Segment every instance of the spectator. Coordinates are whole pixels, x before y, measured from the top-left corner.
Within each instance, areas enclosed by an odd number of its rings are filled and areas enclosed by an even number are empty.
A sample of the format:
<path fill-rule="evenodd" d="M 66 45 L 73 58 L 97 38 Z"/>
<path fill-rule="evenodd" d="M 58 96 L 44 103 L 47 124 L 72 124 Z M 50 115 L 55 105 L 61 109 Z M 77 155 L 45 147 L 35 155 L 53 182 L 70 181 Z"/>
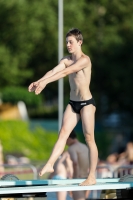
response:
<path fill-rule="evenodd" d="M 69 178 L 72 178 L 73 176 L 73 170 L 72 161 L 71 161 L 69 153 L 66 151 L 62 154 L 63 155 L 59 157 L 54 166 L 54 172 L 50 174 L 49 178 L 57 180 L 61 180 Z M 57 199 L 58 200 L 71 200 L 71 198 L 68 192 L 64 191 L 59 191 L 61 192 L 52 193 L 48 193 L 47 198 L 47 200 Z"/>
<path fill-rule="evenodd" d="M 122 162 L 127 165 L 132 164 L 133 164 L 133 142 L 131 141 L 129 141 L 126 146 L 126 148 L 124 152 L 120 154 L 119 159 L 120 162 Z"/>
<path fill-rule="evenodd" d="M 88 176 L 89 170 L 89 151 L 88 146 L 80 142 L 77 138 L 75 131 L 73 130 L 69 136 L 66 143 L 69 147 L 68 146 L 68 151 L 70 155 L 71 159 L 73 163 L 73 178 L 86 178 Z M 72 192 L 73 198 L 75 200 L 85 200 L 87 197 L 88 199 L 89 191 L 74 191 Z"/>

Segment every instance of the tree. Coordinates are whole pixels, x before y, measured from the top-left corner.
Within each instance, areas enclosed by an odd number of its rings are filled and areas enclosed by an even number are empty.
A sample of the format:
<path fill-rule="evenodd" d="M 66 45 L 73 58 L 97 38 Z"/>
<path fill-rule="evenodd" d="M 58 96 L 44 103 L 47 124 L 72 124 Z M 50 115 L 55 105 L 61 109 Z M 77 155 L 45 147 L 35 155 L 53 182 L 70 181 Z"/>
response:
<path fill-rule="evenodd" d="M 25 84 L 26 80 L 33 76 L 34 70 L 29 67 L 36 50 L 38 54 L 42 47 L 44 54 L 48 54 L 48 53 L 52 52 L 52 48 L 50 49 L 46 47 L 44 49 L 44 41 L 46 46 L 47 40 L 47 34 L 55 33 L 55 18 L 53 12 L 52 14 L 53 8 L 52 9 L 51 4 L 48 0 L 34 1 L 26 0 L 20 1 L 16 0 L 6 1 L 0 0 L 0 30 L 1 28 L 0 37 L 0 53 L 1 55 L 0 60 L 0 71 L 1 75 L 0 84 L 2 86 L 8 85 L 12 85 Z M 46 59 L 46 56 L 42 56 Z M 45 12 L 44 10 L 45 7 Z M 39 58 L 38 61 L 39 63 Z"/>
<path fill-rule="evenodd" d="M 115 110 L 122 111 L 129 111 L 131 114 L 133 110 L 132 101 L 132 95 L 130 87 L 133 83 L 130 77 L 133 71 L 132 63 L 133 59 L 132 55 L 133 49 L 132 39 L 133 31 L 132 14 L 133 6 L 133 2 L 122 0 L 117 1 L 99 0 L 89 0 L 76 1 L 64 0 L 64 45 L 65 43 L 65 34 L 70 28 L 75 27 L 80 28 L 84 36 L 83 51 L 89 55 L 92 61 L 92 72 L 91 91 L 97 103 L 97 117 Z M 0 0 L 0 51 L 1 55 L 0 60 L 0 74 L 1 72 L 0 86 L 2 87 L 6 85 L 21 85 L 26 86 L 31 82 L 41 77 L 47 71 L 54 67 L 57 63 L 58 59 L 58 52 L 57 48 L 58 42 L 58 4 L 57 0 L 44 0 L 36 1 L 26 0 L 20 1 L 16 0 L 6 1 Z M 58 94 L 57 89 L 57 81 L 56 83 L 52 83 L 47 86 L 44 93 L 46 99 L 57 98 Z M 65 91 L 69 89 L 68 87 L 67 78 L 65 78 Z M 68 54 L 67 53 L 65 45 L 64 46 L 64 55 Z M 69 98 L 65 92 L 65 98 Z"/>

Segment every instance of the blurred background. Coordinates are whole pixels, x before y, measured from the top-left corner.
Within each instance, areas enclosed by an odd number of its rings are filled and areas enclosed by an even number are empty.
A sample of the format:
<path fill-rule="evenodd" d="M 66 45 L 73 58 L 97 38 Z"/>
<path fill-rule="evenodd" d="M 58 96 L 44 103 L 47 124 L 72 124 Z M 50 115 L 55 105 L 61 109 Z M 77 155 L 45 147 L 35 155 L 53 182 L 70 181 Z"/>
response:
<path fill-rule="evenodd" d="M 0 0 L 0 123 L 1 159 L 0 164 L 15 164 L 30 163 L 37 166 L 46 161 L 58 136 L 58 82 L 50 83 L 41 94 L 37 96 L 33 93 L 29 93 L 27 89 L 30 83 L 37 80 L 58 63 L 58 0 L 12 0 L 8 1 Z M 96 142 L 98 147 L 100 160 L 106 160 L 108 156 L 117 153 L 117 155 L 125 151 L 127 143 L 133 141 L 133 105 L 132 101 L 133 97 L 132 90 L 133 80 L 132 76 L 133 72 L 133 2 L 125 0 L 114 0 L 110 1 L 106 0 L 81 0 L 77 1 L 63 0 L 63 18 L 64 55 L 67 55 L 65 44 L 65 34 L 69 29 L 74 27 L 80 29 L 84 35 L 83 51 L 90 56 L 92 63 L 92 76 L 90 88 L 97 105 L 95 131 Z M 69 100 L 69 91 L 68 76 L 64 80 L 64 109 Z M 79 122 L 75 129 L 81 142 L 85 142 L 83 136 L 81 122 Z"/>

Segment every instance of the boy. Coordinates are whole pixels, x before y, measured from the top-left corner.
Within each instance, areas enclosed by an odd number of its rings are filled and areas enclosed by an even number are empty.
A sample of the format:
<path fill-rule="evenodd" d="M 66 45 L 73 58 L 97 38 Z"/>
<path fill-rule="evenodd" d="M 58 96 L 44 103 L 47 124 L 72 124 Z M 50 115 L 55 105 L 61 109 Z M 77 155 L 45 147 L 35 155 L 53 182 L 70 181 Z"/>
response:
<path fill-rule="evenodd" d="M 95 108 L 95 103 L 89 88 L 91 77 L 91 62 L 89 57 L 83 53 L 81 48 L 83 41 L 83 37 L 81 31 L 77 29 L 73 28 L 66 35 L 66 43 L 67 49 L 70 55 L 62 58 L 58 65 L 48 72 L 39 80 L 30 84 L 29 88 L 29 92 L 35 91 L 36 95 L 40 94 L 42 90 L 46 87 L 47 84 L 58 80 L 68 75 L 69 76 L 70 92 L 70 100 L 67 106 L 63 116 L 62 125 L 59 134 L 58 139 L 54 147 L 50 157 L 46 164 L 40 172 L 40 176 L 47 172 L 53 172 L 53 166 L 56 161 L 63 151 L 66 144 L 67 138 L 78 122 L 80 118 L 82 121 L 83 132 L 85 137 L 86 142 L 89 148 L 90 168 L 89 174 L 86 180 L 79 185 L 87 186 L 85 185 L 92 185 L 96 183 L 95 172 L 98 158 L 98 154 L 97 147 L 95 143 L 94 134 L 94 119 L 96 107 Z"/>

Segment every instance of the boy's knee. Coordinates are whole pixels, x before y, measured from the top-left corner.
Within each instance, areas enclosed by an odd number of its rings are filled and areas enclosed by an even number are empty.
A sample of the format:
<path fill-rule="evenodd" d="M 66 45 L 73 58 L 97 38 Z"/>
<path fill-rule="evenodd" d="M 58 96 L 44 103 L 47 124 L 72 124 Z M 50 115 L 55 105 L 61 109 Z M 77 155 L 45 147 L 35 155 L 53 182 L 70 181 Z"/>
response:
<path fill-rule="evenodd" d="M 91 138 L 87 137 L 86 136 L 85 140 L 87 144 L 91 142 Z"/>
<path fill-rule="evenodd" d="M 94 139 L 91 134 L 86 134 L 85 136 L 85 140 L 87 144 L 92 143 L 90 142 L 94 142 Z"/>

